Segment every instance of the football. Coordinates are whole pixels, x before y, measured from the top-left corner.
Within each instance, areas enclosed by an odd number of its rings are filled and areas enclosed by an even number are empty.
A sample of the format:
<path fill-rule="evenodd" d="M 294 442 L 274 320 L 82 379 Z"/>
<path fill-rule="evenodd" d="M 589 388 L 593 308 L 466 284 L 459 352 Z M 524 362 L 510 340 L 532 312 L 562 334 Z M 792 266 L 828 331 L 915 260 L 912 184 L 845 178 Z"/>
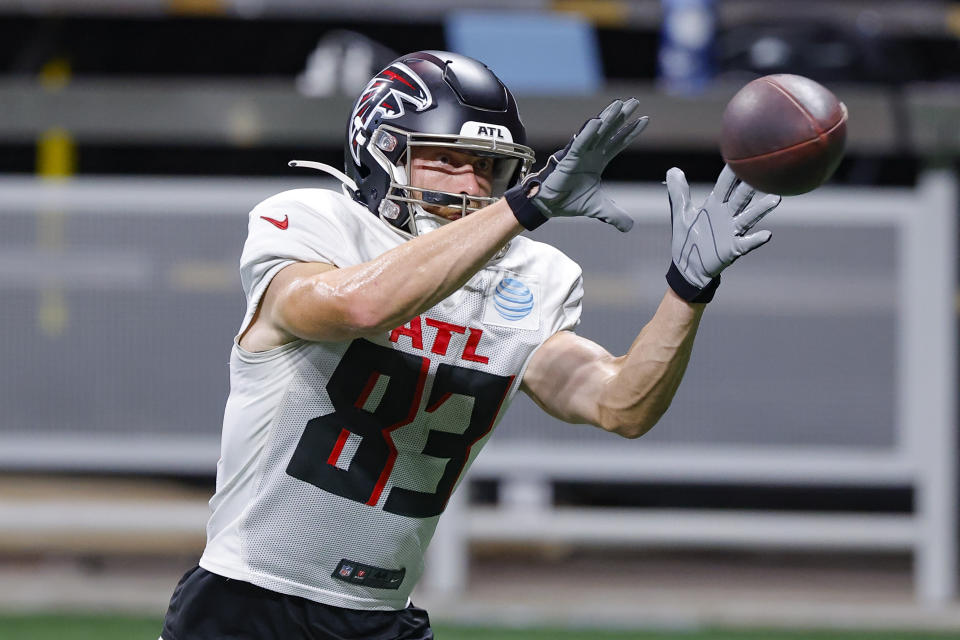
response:
<path fill-rule="evenodd" d="M 720 143 L 722 157 L 740 179 L 760 191 L 783 195 L 798 195 L 815 189 L 831 176 L 841 161 L 844 152 L 848 114 L 846 106 L 829 90 L 809 78 L 790 74 L 775 74 L 755 79 L 739 90 L 726 106 L 723 116 Z"/>

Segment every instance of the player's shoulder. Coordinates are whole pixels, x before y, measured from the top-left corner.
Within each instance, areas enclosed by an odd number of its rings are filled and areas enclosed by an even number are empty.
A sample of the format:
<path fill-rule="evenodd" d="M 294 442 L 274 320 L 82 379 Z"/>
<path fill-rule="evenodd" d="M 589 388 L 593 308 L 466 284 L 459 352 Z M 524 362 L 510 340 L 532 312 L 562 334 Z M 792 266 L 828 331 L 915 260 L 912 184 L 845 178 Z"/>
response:
<path fill-rule="evenodd" d="M 271 196 L 254 207 L 250 213 L 243 260 L 255 260 L 285 257 L 304 262 L 324 262 L 343 267 L 366 261 L 395 246 L 400 237 L 387 229 L 387 225 L 367 209 L 344 194 L 327 189 L 307 188 L 284 191 Z"/>
<path fill-rule="evenodd" d="M 372 216 L 362 216 L 367 210 L 344 194 L 330 189 L 316 188 L 299 188 L 280 192 L 265 199 L 256 205 L 250 212 L 250 217 L 255 218 L 264 215 L 268 212 L 294 212 L 339 219 L 349 223 L 355 222 L 362 223 L 365 217 L 372 218 Z"/>
<path fill-rule="evenodd" d="M 504 267 L 521 272 L 535 274 L 541 278 L 561 282 L 575 280 L 581 276 L 582 270 L 579 264 L 557 248 L 549 244 L 533 240 L 524 236 L 519 236 L 512 240 L 510 248 L 502 261 Z"/>

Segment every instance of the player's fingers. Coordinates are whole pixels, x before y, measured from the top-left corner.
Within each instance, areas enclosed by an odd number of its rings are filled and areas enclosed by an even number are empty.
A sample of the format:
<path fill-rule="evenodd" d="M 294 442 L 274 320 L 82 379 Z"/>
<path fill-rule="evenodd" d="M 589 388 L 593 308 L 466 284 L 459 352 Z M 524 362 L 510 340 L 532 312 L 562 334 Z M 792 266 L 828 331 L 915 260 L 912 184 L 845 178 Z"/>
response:
<path fill-rule="evenodd" d="M 589 137 L 595 133 L 597 126 L 598 128 L 606 116 L 607 118 L 614 110 L 620 108 L 616 105 L 619 101 L 615 100 L 601 111 L 598 115 L 587 119 L 573 138 L 582 138 Z"/>
<path fill-rule="evenodd" d="M 616 113 L 619 112 L 623 104 L 623 102 L 619 99 L 615 99 L 610 103 L 598 114 L 597 118 L 601 120 L 605 120 L 612 116 Z"/>
<path fill-rule="evenodd" d="M 623 119 L 624 103 L 618 99 L 612 102 L 600 115 L 600 119 L 601 123 L 593 140 L 589 148 L 595 148 L 604 144 L 605 140 L 622 125 Z"/>
<path fill-rule="evenodd" d="M 620 126 L 622 129 L 623 123 L 631 122 L 638 113 L 640 109 L 640 102 L 635 98 L 630 98 L 622 104 L 620 112 Z"/>
<path fill-rule="evenodd" d="M 635 98 L 631 98 L 621 104 L 619 115 L 617 113 L 617 129 L 611 129 L 609 140 L 604 140 L 604 145 L 609 149 L 615 149 L 615 147 L 632 129 L 639 120 L 633 118 L 638 114 L 640 107 L 640 102 Z"/>
<path fill-rule="evenodd" d="M 739 179 L 728 165 L 725 165 L 718 178 L 714 188 L 714 193 L 721 196 L 721 202 L 727 203 L 734 190 L 740 183 Z"/>
<path fill-rule="evenodd" d="M 634 221 L 630 215 L 609 198 L 604 197 L 603 202 L 602 211 L 596 218 L 615 227 L 621 232 L 627 232 L 632 228 Z"/>
<path fill-rule="evenodd" d="M 592 118 L 584 123 L 581 129 L 568 144 L 567 150 L 567 154 L 577 155 L 590 148 L 597 138 L 597 134 L 602 122 L 599 118 Z"/>
<path fill-rule="evenodd" d="M 683 171 L 676 167 L 669 169 L 666 175 L 666 184 L 671 210 L 671 219 L 678 215 L 682 215 L 682 212 L 687 208 L 690 197 L 690 190 Z"/>
<path fill-rule="evenodd" d="M 643 116 L 638 119 L 624 126 L 611 138 L 609 146 L 611 157 L 616 156 L 631 144 L 637 138 L 647 125 L 650 119 L 646 116 Z"/>
<path fill-rule="evenodd" d="M 772 237 L 772 232 L 768 230 L 763 230 L 744 236 L 735 236 L 733 240 L 738 257 L 744 255 L 770 241 Z"/>
<path fill-rule="evenodd" d="M 761 198 L 759 192 L 755 195 L 751 204 L 739 215 L 734 218 L 734 223 L 737 235 L 742 235 L 753 227 L 769 213 L 779 205 L 782 199 L 780 196 L 771 194 L 763 194 Z"/>
<path fill-rule="evenodd" d="M 631 97 L 624 102 L 624 106 L 625 118 L 629 119 L 633 117 L 638 111 L 640 107 L 640 102 L 636 97 Z"/>
<path fill-rule="evenodd" d="M 742 182 L 738 182 L 729 196 L 727 200 L 728 205 L 734 216 L 740 215 L 746 208 L 750 204 L 756 193 L 755 189 L 746 183 Z"/>

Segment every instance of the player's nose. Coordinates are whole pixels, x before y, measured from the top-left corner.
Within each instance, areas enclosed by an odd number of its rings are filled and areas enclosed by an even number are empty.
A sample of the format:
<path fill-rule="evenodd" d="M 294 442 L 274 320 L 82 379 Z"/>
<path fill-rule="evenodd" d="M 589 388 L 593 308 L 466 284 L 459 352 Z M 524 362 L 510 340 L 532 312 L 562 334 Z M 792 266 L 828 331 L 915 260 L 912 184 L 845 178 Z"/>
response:
<path fill-rule="evenodd" d="M 472 166 L 467 165 L 464 171 L 458 175 L 460 188 L 459 192 L 467 195 L 474 196 L 483 195 L 483 188 Z"/>

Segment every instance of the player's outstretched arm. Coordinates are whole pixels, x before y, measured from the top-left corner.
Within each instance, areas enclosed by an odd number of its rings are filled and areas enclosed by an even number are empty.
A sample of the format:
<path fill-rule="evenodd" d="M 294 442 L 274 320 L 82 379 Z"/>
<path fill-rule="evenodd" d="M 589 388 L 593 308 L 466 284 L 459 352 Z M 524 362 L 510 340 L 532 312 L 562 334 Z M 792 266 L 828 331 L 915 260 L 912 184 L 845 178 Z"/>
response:
<path fill-rule="evenodd" d="M 262 301 L 258 323 L 276 328 L 277 335 L 270 341 L 280 345 L 293 337 L 318 341 L 340 341 L 390 330 L 438 303 L 462 286 L 512 238 L 524 230 L 505 202 L 501 200 L 468 216 L 404 243 L 368 262 L 343 268 L 315 263 L 296 263 L 281 270 L 269 285 Z"/>
<path fill-rule="evenodd" d="M 652 428 L 669 406 L 685 372 L 705 304 L 691 304 L 681 299 L 672 291 L 667 291 L 654 316 L 637 337 L 625 355 L 616 358 L 594 342 L 570 332 L 561 332 L 553 336 L 536 351 L 524 375 L 522 388 L 539 406 L 552 415 L 567 422 L 591 424 L 629 438 L 639 437 Z"/>
<path fill-rule="evenodd" d="M 341 269 L 319 264 L 294 264 L 281 271 L 269 285 L 256 318 L 241 344 L 269 348 L 297 338 L 321 341 L 339 341 L 390 330 L 438 303 L 465 284 L 506 243 L 525 228 L 532 230 L 553 216 L 592 216 L 625 231 L 632 225 L 632 219 L 605 195 L 600 186 L 600 173 L 643 129 L 648 119 L 635 117 L 639 104 L 633 99 L 624 102 L 616 99 L 601 114 L 588 120 L 563 151 L 553 154 L 545 167 L 508 191 L 504 198 L 477 212 L 403 244 L 366 263 Z"/>
<path fill-rule="evenodd" d="M 759 221 L 779 204 L 780 196 L 759 193 L 737 179 L 729 167 L 725 167 L 710 195 L 700 208 L 692 205 L 684 173 L 675 167 L 666 174 L 671 210 L 672 236 L 672 261 L 667 277 L 670 287 L 652 319 L 642 330 L 625 356 L 615 357 L 598 345 L 566 331 L 555 335 L 536 352 L 524 376 L 523 389 L 543 408 L 554 416 L 569 422 L 592 424 L 627 437 L 638 437 L 652 428 L 669 406 L 684 374 L 705 304 L 711 300 L 719 283 L 720 272 L 741 256 L 768 242 L 771 236 L 769 231 L 750 232 Z"/>

